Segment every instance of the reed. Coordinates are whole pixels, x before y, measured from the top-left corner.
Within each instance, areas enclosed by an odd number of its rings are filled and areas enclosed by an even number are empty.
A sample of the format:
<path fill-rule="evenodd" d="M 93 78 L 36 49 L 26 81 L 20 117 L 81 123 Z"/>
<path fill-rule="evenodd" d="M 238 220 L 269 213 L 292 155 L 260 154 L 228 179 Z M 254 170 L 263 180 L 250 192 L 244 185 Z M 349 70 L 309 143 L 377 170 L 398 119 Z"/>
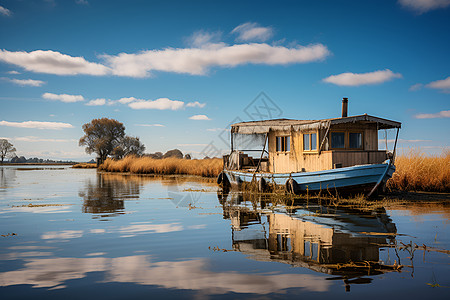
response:
<path fill-rule="evenodd" d="M 395 161 L 396 171 L 391 179 L 387 183 L 388 190 L 409 191 L 422 191 L 445 192 L 450 192 L 450 151 L 448 150 L 443 151 L 440 155 L 427 155 L 416 149 L 412 149 L 406 154 L 398 156 Z"/>
<path fill-rule="evenodd" d="M 84 168 L 82 169 L 89 168 L 95 168 L 97 167 L 96 163 L 79 163 L 74 165 L 73 164 L 72 168 Z"/>
<path fill-rule="evenodd" d="M 208 177 L 216 177 L 222 171 L 223 167 L 222 159 L 217 158 L 209 159 L 191 159 L 193 160 L 175 158 L 155 159 L 147 157 L 140 157 L 128 156 L 120 160 L 115 160 L 107 159 L 98 169 L 110 172 L 129 172 L 137 174 L 150 174 L 171 175 L 175 174 L 186 175 L 194 175 Z"/>

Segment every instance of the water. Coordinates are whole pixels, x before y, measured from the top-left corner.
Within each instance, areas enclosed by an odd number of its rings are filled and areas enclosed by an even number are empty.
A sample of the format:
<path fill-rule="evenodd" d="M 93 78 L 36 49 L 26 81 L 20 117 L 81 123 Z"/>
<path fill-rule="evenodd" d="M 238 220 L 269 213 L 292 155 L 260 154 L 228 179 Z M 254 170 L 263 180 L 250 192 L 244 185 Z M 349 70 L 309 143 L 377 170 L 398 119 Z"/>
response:
<path fill-rule="evenodd" d="M 249 201 L 248 196 L 237 193 L 220 194 L 213 181 L 184 177 L 147 177 L 113 174 L 98 174 L 92 169 L 72 169 L 65 166 L 30 166 L 22 167 L 0 166 L 0 242 L 0 299 L 42 298 L 51 299 L 107 298 L 111 299 L 160 298 L 285 298 L 301 296 L 311 298 L 366 298 L 395 297 L 447 299 L 450 294 L 450 260 L 448 252 L 450 245 L 448 230 L 450 208 L 439 204 L 412 204 L 407 207 L 391 206 L 369 214 L 310 203 L 296 203 L 296 208 L 271 202 Z M 378 263 L 370 268 L 361 267 L 369 261 Z M 401 270 L 381 266 L 404 265 Z M 345 268 L 348 261 L 359 267 Z"/>

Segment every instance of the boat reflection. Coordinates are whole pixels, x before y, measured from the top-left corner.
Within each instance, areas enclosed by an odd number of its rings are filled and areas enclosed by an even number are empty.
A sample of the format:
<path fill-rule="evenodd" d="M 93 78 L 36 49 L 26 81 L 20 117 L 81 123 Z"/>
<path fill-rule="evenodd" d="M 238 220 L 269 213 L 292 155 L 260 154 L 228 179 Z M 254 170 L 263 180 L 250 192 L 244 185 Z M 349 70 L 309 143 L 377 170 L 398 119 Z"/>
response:
<path fill-rule="evenodd" d="M 371 283 L 372 278 L 362 278 L 366 275 L 377 275 L 397 268 L 387 265 L 390 261 L 381 261 L 380 255 L 383 245 L 394 243 L 396 228 L 384 210 L 373 213 L 357 213 L 336 208 L 298 203 L 294 206 L 284 205 L 272 205 L 273 201 L 246 201 L 245 196 L 236 192 L 231 194 L 219 194 L 219 200 L 223 206 L 224 218 L 231 220 L 233 250 L 238 251 L 255 260 L 262 261 L 272 261 L 290 264 L 295 267 L 302 267 L 326 274 L 336 275 L 329 280 L 342 279 L 349 292 L 351 284 Z"/>
<path fill-rule="evenodd" d="M 86 182 L 84 189 L 79 191 L 79 196 L 83 198 L 83 205 L 82 212 L 94 214 L 94 218 L 102 218 L 116 216 L 124 213 L 125 207 L 124 200 L 129 200 L 138 199 L 143 183 L 138 177 L 132 178 L 128 176 L 113 174 L 106 174 L 98 173 L 95 182 L 89 181 Z"/>

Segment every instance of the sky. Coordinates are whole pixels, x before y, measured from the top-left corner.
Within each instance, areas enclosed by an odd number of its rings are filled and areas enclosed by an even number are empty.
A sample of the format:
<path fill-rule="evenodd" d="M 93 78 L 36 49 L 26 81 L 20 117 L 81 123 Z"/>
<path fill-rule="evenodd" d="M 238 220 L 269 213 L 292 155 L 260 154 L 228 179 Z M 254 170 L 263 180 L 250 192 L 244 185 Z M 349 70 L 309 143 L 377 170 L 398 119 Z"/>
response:
<path fill-rule="evenodd" d="M 227 126 L 234 122 L 272 118 L 317 119 L 340 117 L 342 97 L 349 97 L 349 115 L 367 114 L 402 122 L 399 138 L 399 152 L 406 153 L 414 149 L 430 154 L 439 154 L 450 149 L 450 0 L 284 1 L 187 1 L 0 0 L 0 138 L 6 138 L 16 147 L 18 156 L 84 161 L 94 158 L 77 145 L 83 134 L 82 125 L 96 118 L 112 118 L 124 123 L 128 135 L 139 137 L 149 153 L 177 148 L 196 157 L 217 156 L 229 150 Z M 388 148 L 392 149 L 395 132 L 388 132 Z M 380 148 L 384 147 L 385 132 L 380 132 Z"/>

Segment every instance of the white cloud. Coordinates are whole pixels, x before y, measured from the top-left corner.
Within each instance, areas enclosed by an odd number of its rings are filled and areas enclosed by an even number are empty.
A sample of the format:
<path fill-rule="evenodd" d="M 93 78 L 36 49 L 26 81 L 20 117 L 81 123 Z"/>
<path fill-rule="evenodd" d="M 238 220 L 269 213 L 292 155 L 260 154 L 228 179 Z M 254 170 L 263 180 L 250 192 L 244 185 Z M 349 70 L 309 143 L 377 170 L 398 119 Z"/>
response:
<path fill-rule="evenodd" d="M 151 100 L 143 100 L 139 99 L 128 104 L 128 106 L 132 108 L 133 109 L 148 109 L 169 110 L 178 110 L 184 107 L 184 102 L 175 100 L 171 100 L 167 98 L 160 98 L 153 101 Z"/>
<path fill-rule="evenodd" d="M 87 103 L 85 104 L 88 106 L 101 106 L 106 104 L 106 99 L 100 98 L 99 99 L 95 99 L 91 100 Z"/>
<path fill-rule="evenodd" d="M 423 86 L 423 84 L 419 83 L 412 85 L 409 89 L 409 91 L 415 91 L 420 90 Z"/>
<path fill-rule="evenodd" d="M 182 147 L 186 147 L 199 146 L 203 147 L 209 145 L 207 144 L 177 144 L 177 146 Z"/>
<path fill-rule="evenodd" d="M 386 70 L 382 70 L 366 73 L 344 73 L 327 77 L 323 81 L 337 85 L 344 86 L 356 86 L 382 83 L 390 80 L 394 78 L 400 78 L 403 76 L 398 73 L 393 73 L 391 70 L 387 69 Z"/>
<path fill-rule="evenodd" d="M 22 74 L 20 72 L 14 70 L 6 72 L 9 74 L 15 75 Z"/>
<path fill-rule="evenodd" d="M 423 119 L 440 118 L 450 118 L 450 110 L 446 110 L 448 111 L 441 111 L 437 113 L 431 114 L 418 114 L 414 116 L 417 119 Z"/>
<path fill-rule="evenodd" d="M 50 122 L 32 121 L 16 122 L 0 121 L 0 126 L 4 126 L 22 128 L 44 129 L 48 129 L 57 130 L 68 128 L 73 128 L 73 125 L 67 123 L 57 122 Z"/>
<path fill-rule="evenodd" d="M 133 97 L 124 97 L 126 98 L 122 98 L 117 101 L 122 104 L 127 104 L 135 101 L 137 100 L 139 100 Z"/>
<path fill-rule="evenodd" d="M 6 80 L 18 85 L 25 86 L 30 86 L 37 87 L 41 86 L 46 83 L 46 82 L 38 80 L 26 79 L 16 79 L 4 78 L 4 77 L 0 79 Z"/>
<path fill-rule="evenodd" d="M 81 95 L 76 95 L 60 94 L 56 94 L 45 92 L 42 96 L 42 98 L 50 100 L 60 101 L 65 103 L 69 103 L 80 102 L 85 100 L 83 96 Z"/>
<path fill-rule="evenodd" d="M 426 87 L 436 89 L 438 89 L 444 92 L 449 92 L 450 90 L 450 76 L 446 78 L 446 79 L 434 81 L 426 85 Z"/>
<path fill-rule="evenodd" d="M 431 10 L 442 8 L 444 8 L 450 5 L 450 0 L 399 0 L 399 3 L 403 6 L 407 8 L 411 9 L 419 13 L 424 13 Z"/>
<path fill-rule="evenodd" d="M 75 75 L 79 74 L 96 75 L 106 75 L 110 73 L 109 68 L 103 65 L 86 61 L 83 57 L 74 57 L 49 50 L 46 51 L 42 50 L 38 50 L 30 52 L 21 51 L 15 52 L 0 49 L 0 61 L 22 67 L 28 71 L 51 74 L 62 75 Z"/>
<path fill-rule="evenodd" d="M 45 138 L 41 138 L 34 136 L 27 136 L 23 137 L 15 137 L 14 139 L 15 141 L 32 142 L 77 142 L 77 140 L 75 139 L 55 139 Z"/>
<path fill-rule="evenodd" d="M 327 47 L 321 44 L 288 48 L 283 46 L 272 46 L 265 43 L 253 43 L 249 44 L 242 44 L 229 46 L 224 44 L 211 44 L 202 48 L 167 48 L 163 50 L 151 50 L 145 51 L 135 54 L 122 53 L 116 56 L 104 55 L 103 57 L 107 63 L 112 69 L 114 75 L 136 77 L 147 77 L 151 71 L 159 71 L 179 73 L 185 73 L 193 75 L 205 75 L 210 68 L 215 66 L 222 67 L 234 67 L 245 64 L 286 65 L 296 63 L 305 63 L 324 59 L 329 53 Z"/>
<path fill-rule="evenodd" d="M 159 124 L 136 124 L 136 126 L 147 127 L 165 127 L 165 125 Z"/>
<path fill-rule="evenodd" d="M 247 22 L 238 26 L 230 32 L 238 35 L 237 40 L 242 41 L 260 41 L 264 42 L 273 36 L 273 29 L 269 27 L 263 27 L 256 23 Z"/>
<path fill-rule="evenodd" d="M 201 103 L 197 101 L 193 102 L 190 102 L 186 104 L 186 107 L 197 107 L 201 108 L 205 107 L 206 103 Z"/>
<path fill-rule="evenodd" d="M 75 1 L 77 4 L 84 5 L 89 5 L 89 2 L 86 0 L 77 0 Z"/>
<path fill-rule="evenodd" d="M 199 32 L 195 32 L 192 36 L 187 39 L 189 44 L 192 46 L 196 48 L 200 48 L 207 45 L 220 42 L 219 41 L 221 36 L 221 32 L 216 32 L 212 33 L 203 31 L 197 31 Z"/>
<path fill-rule="evenodd" d="M 13 13 L 10 10 L 2 6 L 0 6 L 0 14 L 5 16 L 9 16 Z"/>
<path fill-rule="evenodd" d="M 189 119 L 194 120 L 212 120 L 205 115 L 195 115 L 190 117 L 189 118 Z"/>

